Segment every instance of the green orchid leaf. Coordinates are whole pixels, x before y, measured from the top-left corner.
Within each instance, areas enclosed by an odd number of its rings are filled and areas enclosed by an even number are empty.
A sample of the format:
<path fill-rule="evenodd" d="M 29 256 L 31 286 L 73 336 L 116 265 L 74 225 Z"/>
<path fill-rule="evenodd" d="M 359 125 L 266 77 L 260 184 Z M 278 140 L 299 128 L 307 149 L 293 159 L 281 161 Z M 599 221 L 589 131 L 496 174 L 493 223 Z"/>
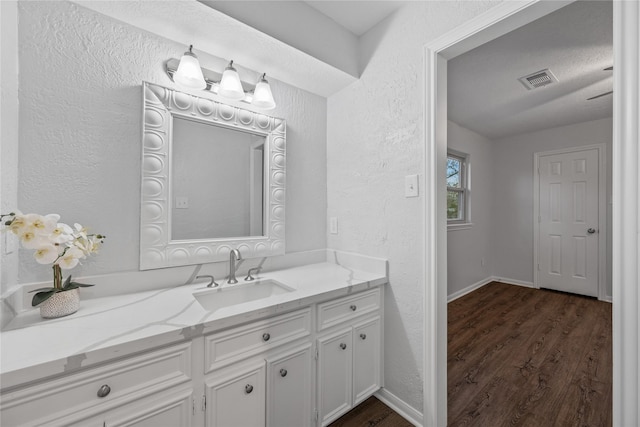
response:
<path fill-rule="evenodd" d="M 36 293 L 33 297 L 32 302 L 32 306 L 34 307 L 44 302 L 60 290 L 55 289 L 47 291 Z"/>
<path fill-rule="evenodd" d="M 74 284 L 79 287 L 91 287 L 96 285 L 90 284 L 84 284 L 75 282 L 71 282 Z"/>
<path fill-rule="evenodd" d="M 64 282 L 62 288 L 64 288 L 68 286 L 68 285 L 71 281 L 71 276 L 70 274 Z"/>
<path fill-rule="evenodd" d="M 69 290 L 76 289 L 82 287 L 90 287 L 95 285 L 89 284 L 84 284 L 76 282 L 71 282 L 68 284 L 64 286 L 66 287 L 63 287 L 63 290 Z"/>
<path fill-rule="evenodd" d="M 49 291 L 56 289 L 52 287 L 51 287 L 47 287 L 45 288 L 41 288 L 29 291 L 27 292 L 30 293 L 38 292 Z"/>

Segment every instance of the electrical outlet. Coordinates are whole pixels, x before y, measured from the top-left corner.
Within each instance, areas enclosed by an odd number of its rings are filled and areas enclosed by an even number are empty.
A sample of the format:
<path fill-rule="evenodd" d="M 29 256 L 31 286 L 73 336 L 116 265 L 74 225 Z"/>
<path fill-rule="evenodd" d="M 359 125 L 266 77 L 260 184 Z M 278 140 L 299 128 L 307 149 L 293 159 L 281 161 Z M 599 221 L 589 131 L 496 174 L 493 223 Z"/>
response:
<path fill-rule="evenodd" d="M 337 217 L 330 217 L 329 226 L 331 235 L 332 234 L 338 234 L 338 221 Z"/>
<path fill-rule="evenodd" d="M 175 208 L 178 209 L 188 209 L 188 198 L 186 197 L 176 197 L 175 200 Z"/>

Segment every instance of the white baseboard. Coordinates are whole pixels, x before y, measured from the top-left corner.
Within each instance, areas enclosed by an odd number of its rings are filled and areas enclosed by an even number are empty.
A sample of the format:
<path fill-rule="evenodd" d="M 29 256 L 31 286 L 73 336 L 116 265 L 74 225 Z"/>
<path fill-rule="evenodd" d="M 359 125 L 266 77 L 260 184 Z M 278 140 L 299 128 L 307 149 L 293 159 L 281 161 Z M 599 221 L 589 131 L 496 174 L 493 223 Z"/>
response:
<path fill-rule="evenodd" d="M 503 283 L 508 284 L 526 287 L 532 288 L 536 288 L 532 282 L 523 281 L 521 280 L 502 277 L 495 276 L 491 276 L 491 281 L 495 281 Z"/>
<path fill-rule="evenodd" d="M 479 281 L 461 290 L 455 292 L 447 296 L 447 301 L 448 303 L 463 296 L 484 286 L 494 281 L 512 285 L 522 286 L 524 287 L 535 288 L 534 283 L 520 280 L 501 277 L 495 276 L 490 276 L 487 278 Z"/>
<path fill-rule="evenodd" d="M 382 388 L 375 393 L 375 397 L 377 398 L 396 412 L 408 421 L 415 425 L 417 427 L 422 427 L 423 414 L 418 411 L 390 392 L 386 388 Z"/>
<path fill-rule="evenodd" d="M 487 278 L 479 281 L 461 290 L 457 291 L 452 294 L 447 296 L 447 301 L 448 303 L 465 295 L 471 292 L 484 286 L 493 280 L 492 276 Z"/>

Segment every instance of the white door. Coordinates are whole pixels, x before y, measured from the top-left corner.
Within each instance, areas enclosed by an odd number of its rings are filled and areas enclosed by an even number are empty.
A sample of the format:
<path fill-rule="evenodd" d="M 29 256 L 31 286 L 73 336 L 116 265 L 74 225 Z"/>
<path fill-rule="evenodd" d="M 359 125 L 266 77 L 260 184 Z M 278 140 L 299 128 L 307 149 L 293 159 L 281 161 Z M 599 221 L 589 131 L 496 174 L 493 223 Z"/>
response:
<path fill-rule="evenodd" d="M 219 376 L 214 375 L 205 381 L 207 397 L 206 412 L 206 426 L 211 427 L 265 427 L 265 396 L 266 388 L 265 384 L 266 376 L 265 362 L 261 360 L 244 364 L 239 363 L 228 369 L 222 370 Z"/>
<path fill-rule="evenodd" d="M 352 408 L 352 330 L 349 328 L 330 335 L 326 335 L 318 339 L 319 358 L 318 369 L 318 400 L 319 420 L 322 426 L 326 426 Z"/>
<path fill-rule="evenodd" d="M 539 190 L 538 283 L 539 287 L 591 296 L 598 297 L 599 257 L 599 150 L 595 148 L 585 150 L 539 156 Z"/>
<path fill-rule="evenodd" d="M 311 349 L 311 344 L 309 343 L 270 360 L 267 361 L 267 427 L 310 427 L 312 418 L 311 399 L 312 382 Z"/>
<path fill-rule="evenodd" d="M 354 326 L 353 341 L 353 394 L 354 406 L 362 402 L 380 388 L 381 380 L 381 367 L 380 358 L 381 354 L 380 341 L 380 317 L 377 317 L 372 320 L 369 320 L 362 324 Z"/>

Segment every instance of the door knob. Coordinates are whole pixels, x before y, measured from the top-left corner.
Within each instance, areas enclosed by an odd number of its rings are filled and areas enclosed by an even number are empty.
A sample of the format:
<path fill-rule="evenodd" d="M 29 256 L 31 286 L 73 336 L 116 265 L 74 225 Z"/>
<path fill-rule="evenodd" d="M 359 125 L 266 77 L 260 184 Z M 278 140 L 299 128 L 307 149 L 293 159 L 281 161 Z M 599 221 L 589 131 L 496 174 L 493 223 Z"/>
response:
<path fill-rule="evenodd" d="M 597 231 L 593 228 L 589 228 L 587 231 L 588 234 L 593 234 Z"/>

